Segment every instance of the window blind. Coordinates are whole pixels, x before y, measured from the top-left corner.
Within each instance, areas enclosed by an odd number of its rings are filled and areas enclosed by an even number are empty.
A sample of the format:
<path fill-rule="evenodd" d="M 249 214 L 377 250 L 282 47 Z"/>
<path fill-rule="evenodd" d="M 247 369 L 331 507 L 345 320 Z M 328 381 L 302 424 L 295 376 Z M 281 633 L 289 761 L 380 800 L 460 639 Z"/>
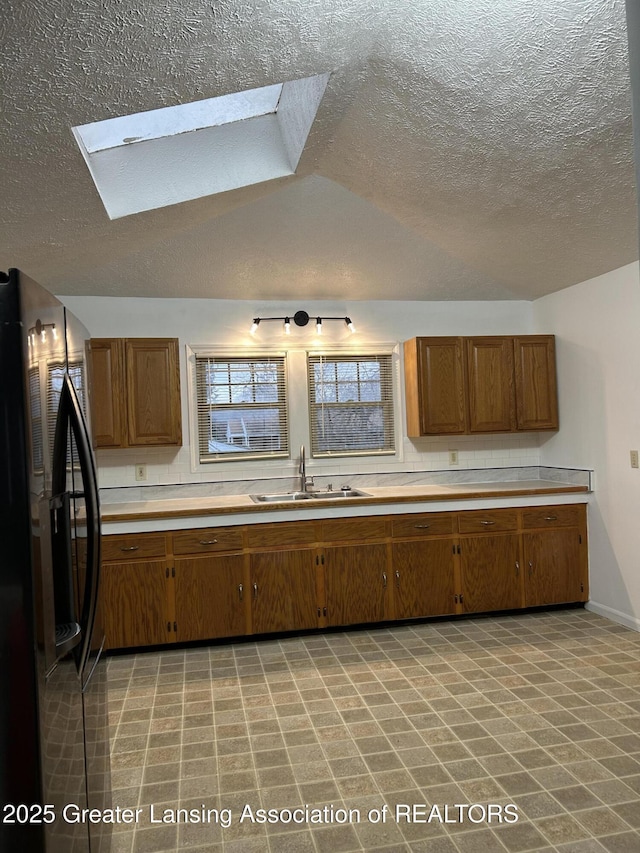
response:
<path fill-rule="evenodd" d="M 369 355 L 311 354 L 307 355 L 311 451 L 313 456 L 395 454 L 395 423 L 392 374 L 392 356 L 388 354 Z"/>
<path fill-rule="evenodd" d="M 289 455 L 289 430 L 287 410 L 285 356 L 222 357 L 195 354 L 197 424 L 198 428 L 199 458 L 201 463 L 223 460 L 246 459 L 253 457 L 281 457 Z"/>

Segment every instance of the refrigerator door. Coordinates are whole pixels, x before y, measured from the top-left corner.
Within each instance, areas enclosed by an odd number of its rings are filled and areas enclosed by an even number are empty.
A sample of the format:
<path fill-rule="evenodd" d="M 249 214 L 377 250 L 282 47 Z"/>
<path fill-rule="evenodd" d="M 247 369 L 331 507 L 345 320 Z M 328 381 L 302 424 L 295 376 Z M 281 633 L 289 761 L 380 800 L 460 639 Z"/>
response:
<path fill-rule="evenodd" d="M 52 667 L 44 652 L 56 622 L 54 579 L 45 577 L 53 567 L 52 527 L 59 520 L 49 512 L 52 476 L 53 429 L 57 416 L 49 381 L 51 365 L 66 365 L 65 310 L 56 298 L 14 269 L 0 282 L 0 354 L 4 377 L 0 390 L 0 539 L 3 545 L 0 557 L 0 782 L 3 804 L 55 804 L 78 803 L 81 808 L 87 805 L 86 791 L 83 698 L 74 657 L 70 654 Z M 90 849 L 87 825 L 31 820 L 0 824 L 0 850 L 17 850 L 23 853 L 85 853 Z"/>

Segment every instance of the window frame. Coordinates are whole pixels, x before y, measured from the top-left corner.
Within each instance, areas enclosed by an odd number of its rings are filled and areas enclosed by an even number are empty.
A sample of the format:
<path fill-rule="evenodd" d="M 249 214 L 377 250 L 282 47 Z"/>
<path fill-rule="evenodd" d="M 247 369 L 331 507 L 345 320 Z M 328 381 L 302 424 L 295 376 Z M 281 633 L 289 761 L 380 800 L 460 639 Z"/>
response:
<path fill-rule="evenodd" d="M 193 347 L 187 346 L 187 358 L 190 369 L 189 394 L 189 408 L 191 453 L 193 470 L 206 470 L 209 465 L 247 461 L 259 461 L 265 463 L 274 460 L 280 463 L 291 456 L 291 428 L 289 416 L 289 369 L 287 353 L 280 350 L 271 350 L 263 349 L 257 351 L 234 348 L 205 346 Z M 250 449 L 236 452 L 211 453 L 207 456 L 201 449 L 200 426 L 200 403 L 198 395 L 198 362 L 202 359 L 212 359 L 224 364 L 257 362 L 262 360 L 282 363 L 278 371 L 277 388 L 282 390 L 282 398 L 268 405 L 272 408 L 277 408 L 279 413 L 278 420 L 283 427 L 278 433 L 283 448 L 277 451 L 260 451 Z M 230 411 L 253 405 L 257 408 L 265 408 L 267 404 L 240 402 L 235 404 L 231 403 L 219 406 Z"/>
<path fill-rule="evenodd" d="M 202 355 L 225 357 L 284 356 L 289 430 L 289 460 L 297 463 L 299 445 L 312 446 L 308 402 L 307 353 L 355 356 L 386 355 L 391 356 L 391 376 L 395 453 L 358 452 L 345 455 L 333 454 L 314 457 L 307 454 L 307 470 L 319 474 L 337 471 L 335 466 L 340 465 L 342 471 L 347 459 L 352 458 L 359 470 L 368 465 L 396 465 L 404 459 L 404 444 L 401 430 L 403 417 L 400 346 L 397 342 L 364 342 L 360 345 L 327 342 L 326 348 L 319 341 L 286 342 L 289 346 L 267 344 L 256 349 L 243 343 L 237 346 L 205 344 L 185 344 L 188 379 L 187 390 L 191 471 L 206 476 L 211 474 L 211 462 L 199 462 L 199 440 L 197 423 L 196 378 L 195 358 Z M 286 457 L 254 456 L 246 452 L 242 457 L 226 458 L 222 457 L 214 462 L 220 475 L 231 480 L 272 477 L 282 477 Z M 290 461 L 286 476 L 291 473 Z"/>
<path fill-rule="evenodd" d="M 370 346 L 361 348 L 351 347 L 347 350 L 334 347 L 321 350 L 308 350 L 306 354 L 308 427 L 310 440 L 310 456 L 315 459 L 336 459 L 348 457 L 398 457 L 398 410 L 393 353 L 387 348 Z M 352 447 L 341 449 L 319 449 L 317 432 L 313 425 L 318 412 L 324 405 L 338 409 L 361 407 L 363 412 L 375 406 L 383 409 L 382 429 L 383 433 L 383 446 L 376 449 Z M 355 401 L 339 400 L 340 379 L 338 375 L 338 364 L 357 364 L 375 360 L 381 365 L 380 378 L 381 393 L 380 399 L 368 402 L 361 399 Z M 319 363 L 320 358 L 336 364 L 336 400 L 324 404 L 313 400 L 316 384 L 313 378 L 313 366 Z M 359 376 L 348 384 L 357 383 L 359 398 L 362 385 L 367 381 Z"/>

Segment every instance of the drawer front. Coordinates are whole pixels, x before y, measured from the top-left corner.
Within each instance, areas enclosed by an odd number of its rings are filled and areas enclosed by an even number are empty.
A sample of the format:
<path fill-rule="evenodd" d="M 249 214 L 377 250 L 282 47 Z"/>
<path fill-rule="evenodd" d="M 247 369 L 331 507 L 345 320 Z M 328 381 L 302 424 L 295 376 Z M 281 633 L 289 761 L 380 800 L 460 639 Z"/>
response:
<path fill-rule="evenodd" d="M 517 530 L 517 512 L 510 510 L 479 510 L 460 513 L 458 516 L 458 528 L 460 533 L 478 533 L 483 532 L 492 533 L 504 531 Z"/>
<path fill-rule="evenodd" d="M 562 505 L 558 506 L 550 506 L 527 509 L 523 510 L 522 515 L 522 522 L 525 529 L 550 527 L 579 526 L 584 523 L 586 509 L 585 505 Z"/>
<path fill-rule="evenodd" d="M 341 519 L 326 519 L 321 522 L 321 534 L 323 542 L 358 541 L 365 541 L 384 538 L 386 534 L 386 516 L 370 516 L 372 517 Z"/>
<path fill-rule="evenodd" d="M 269 548 L 281 546 L 306 545 L 317 541 L 316 527 L 313 521 L 300 521 L 291 523 L 286 522 L 267 524 L 252 525 L 247 527 L 247 536 L 249 548 Z"/>
<path fill-rule="evenodd" d="M 450 513 L 440 514 L 421 514 L 393 517 L 392 522 L 392 534 L 394 538 L 401 538 L 423 536 L 445 535 L 453 533 L 453 523 L 456 515 Z"/>
<path fill-rule="evenodd" d="M 145 534 L 141 535 L 131 535 L 103 536 L 101 542 L 102 561 L 117 561 L 136 560 L 157 557 L 164 557 L 166 553 L 166 546 L 164 534 L 153 536 Z"/>
<path fill-rule="evenodd" d="M 243 546 L 243 527 L 228 527 L 226 528 L 206 528 L 194 530 L 183 533 L 173 533 L 173 551 L 175 555 L 198 554 L 203 554 L 221 551 L 241 550 Z"/>

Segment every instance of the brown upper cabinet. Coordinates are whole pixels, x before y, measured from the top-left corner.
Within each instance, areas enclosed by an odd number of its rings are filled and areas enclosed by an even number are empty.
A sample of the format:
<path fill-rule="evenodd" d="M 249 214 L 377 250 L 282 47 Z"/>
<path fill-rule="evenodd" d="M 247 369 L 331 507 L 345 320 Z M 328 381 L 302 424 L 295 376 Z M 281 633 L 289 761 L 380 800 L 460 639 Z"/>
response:
<path fill-rule="evenodd" d="M 182 444 L 178 339 L 151 338 L 91 339 L 93 381 L 92 408 L 93 430 L 97 448 L 116 448 L 150 446 L 178 446 Z"/>
<path fill-rule="evenodd" d="M 407 433 L 410 438 L 429 435 L 492 433 L 558 429 L 558 418 L 554 335 L 533 335 L 528 336 L 434 337 L 418 337 L 405 342 L 404 351 Z"/>

